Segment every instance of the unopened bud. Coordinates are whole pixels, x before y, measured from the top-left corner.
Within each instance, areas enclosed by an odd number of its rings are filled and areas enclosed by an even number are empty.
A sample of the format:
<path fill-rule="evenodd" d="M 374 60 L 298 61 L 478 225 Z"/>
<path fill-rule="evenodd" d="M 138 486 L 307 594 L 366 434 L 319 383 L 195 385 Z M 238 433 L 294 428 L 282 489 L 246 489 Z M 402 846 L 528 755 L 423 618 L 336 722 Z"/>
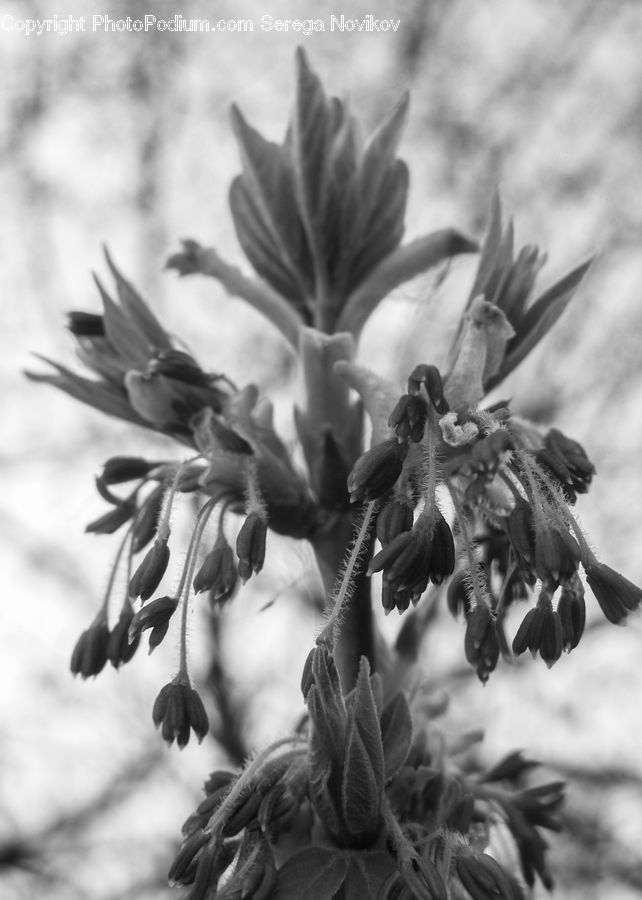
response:
<path fill-rule="evenodd" d="M 150 598 L 159 585 L 166 571 L 169 561 L 170 553 L 167 541 L 158 539 L 150 549 L 132 576 L 129 587 L 130 596 L 135 597 L 140 596 L 144 602 Z"/>

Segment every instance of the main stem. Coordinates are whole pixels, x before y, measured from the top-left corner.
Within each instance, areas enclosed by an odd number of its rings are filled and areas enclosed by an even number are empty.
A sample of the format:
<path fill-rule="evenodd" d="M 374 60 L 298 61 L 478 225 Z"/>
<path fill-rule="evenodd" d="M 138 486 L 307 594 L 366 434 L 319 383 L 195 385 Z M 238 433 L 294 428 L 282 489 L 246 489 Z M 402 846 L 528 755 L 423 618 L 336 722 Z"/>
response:
<path fill-rule="evenodd" d="M 344 606 L 334 650 L 334 657 L 344 693 L 352 689 L 357 681 L 360 659 L 363 655 L 368 659 L 372 671 L 376 669 L 374 630 L 370 577 L 365 574 L 372 554 L 374 539 L 372 532 L 353 578 L 353 587 Z M 336 584 L 337 577 L 343 569 L 348 551 L 354 540 L 357 518 L 353 511 L 340 514 L 331 530 L 317 536 L 313 543 L 313 547 L 324 583 L 327 597 L 331 597 Z"/>

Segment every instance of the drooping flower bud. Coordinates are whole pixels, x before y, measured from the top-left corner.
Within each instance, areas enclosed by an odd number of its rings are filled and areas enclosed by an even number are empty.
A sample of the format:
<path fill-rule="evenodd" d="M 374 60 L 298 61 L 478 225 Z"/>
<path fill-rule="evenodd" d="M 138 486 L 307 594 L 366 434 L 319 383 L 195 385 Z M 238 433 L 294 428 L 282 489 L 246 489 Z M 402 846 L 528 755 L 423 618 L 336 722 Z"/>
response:
<path fill-rule="evenodd" d="M 250 512 L 246 518 L 238 534 L 236 544 L 236 550 L 239 560 L 238 573 L 244 583 L 251 577 L 252 573 L 258 574 L 263 567 L 266 548 L 267 523 L 263 515 L 257 512 Z"/>
<path fill-rule="evenodd" d="M 176 597 L 164 596 L 144 605 L 133 617 L 129 629 L 129 636 L 131 641 L 143 631 L 154 628 L 168 626 L 170 620 L 177 608 L 178 604 L 178 600 Z M 162 635 L 166 634 L 167 627 Z"/>
<path fill-rule="evenodd" d="M 421 364 L 415 367 L 408 380 L 408 391 L 415 394 L 419 392 L 421 384 L 424 384 L 429 397 L 437 413 L 443 415 L 449 411 L 449 406 L 444 396 L 443 384 L 440 372 L 436 366 L 432 365 Z"/>
<path fill-rule="evenodd" d="M 572 537 L 568 531 L 551 525 L 536 527 L 535 552 L 535 571 L 538 577 L 548 586 L 555 587 L 568 581 L 575 575 L 581 556 L 581 552 L 576 540 Z"/>
<path fill-rule="evenodd" d="M 193 731 L 200 743 L 209 730 L 209 721 L 202 700 L 198 694 L 191 686 L 184 675 L 178 674 L 174 680 L 162 688 L 154 704 L 152 714 L 153 721 L 156 727 L 160 727 L 163 739 L 170 745 L 175 739 L 180 749 L 185 747 L 189 741 L 190 731 Z"/>
<path fill-rule="evenodd" d="M 157 485 L 143 502 L 135 520 L 132 531 L 132 552 L 137 553 L 144 549 L 154 537 L 156 533 L 161 512 L 165 490 L 162 485 Z"/>
<path fill-rule="evenodd" d="M 213 548 L 206 556 L 193 581 L 193 586 L 196 593 L 209 591 L 212 604 L 223 605 L 233 594 L 238 582 L 238 575 L 234 560 L 234 555 L 231 547 L 222 532 L 218 536 Z"/>
<path fill-rule="evenodd" d="M 166 539 L 157 539 L 144 558 L 134 573 L 130 581 L 129 590 L 130 596 L 135 597 L 140 596 L 144 602 L 150 598 L 160 584 L 169 563 L 170 551 Z"/>
<path fill-rule="evenodd" d="M 365 452 L 356 462 L 348 478 L 348 488 L 352 504 L 360 499 L 367 502 L 377 499 L 391 489 L 401 474 L 404 460 L 408 450 L 407 443 L 399 443 L 395 438 L 384 442 Z"/>
<path fill-rule="evenodd" d="M 556 428 L 552 428 L 545 437 L 543 450 L 537 455 L 538 461 L 550 470 L 553 475 L 560 483 L 568 501 L 574 503 L 578 493 L 587 493 L 596 469 L 589 459 L 583 447 L 577 442 L 567 437 Z"/>
<path fill-rule="evenodd" d="M 107 661 L 107 651 L 109 640 L 109 630 L 105 614 L 101 614 L 81 635 L 73 649 L 70 666 L 71 672 L 75 675 L 80 674 L 83 679 L 98 675 L 104 667 Z"/>
<path fill-rule="evenodd" d="M 149 472 L 160 464 L 159 462 L 149 461 L 141 457 L 116 456 L 107 460 L 104 465 L 100 478 L 104 485 L 113 485 L 141 479 L 148 475 Z"/>
<path fill-rule="evenodd" d="M 86 533 L 103 534 L 113 534 L 118 530 L 133 517 L 136 511 L 136 506 L 133 500 L 127 499 L 119 503 L 107 512 L 87 525 L 85 529 Z"/>
<path fill-rule="evenodd" d="M 71 311 L 66 314 L 68 319 L 67 326 L 70 332 L 76 337 L 88 337 L 93 338 L 105 336 L 104 319 L 102 315 L 80 311 Z"/>
<path fill-rule="evenodd" d="M 478 603 L 471 612 L 467 620 L 464 648 L 467 660 L 476 670 L 478 677 L 485 684 L 490 674 L 496 667 L 499 657 L 499 643 L 494 615 L 486 604 Z"/>
<path fill-rule="evenodd" d="M 404 441 L 408 439 L 416 443 L 421 441 L 423 437 L 427 415 L 427 402 L 419 395 L 404 394 L 398 401 L 389 418 L 388 424 L 395 432 L 398 439 Z"/>
<path fill-rule="evenodd" d="M 409 531 L 412 527 L 413 523 L 413 511 L 411 506 L 404 500 L 391 500 L 383 506 L 378 514 L 376 524 L 376 536 L 383 546 L 391 542 L 398 534 Z"/>
<path fill-rule="evenodd" d="M 113 668 L 118 668 L 132 659 L 138 647 L 140 640 L 139 634 L 135 635 L 132 641 L 129 640 L 129 631 L 134 614 L 131 604 L 128 599 L 123 606 L 117 623 L 110 632 L 107 650 L 107 657 Z"/>
<path fill-rule="evenodd" d="M 639 587 L 605 564 L 597 562 L 584 565 L 587 578 L 587 582 L 599 604 L 606 618 L 612 623 L 617 624 L 623 621 L 629 613 L 638 609 L 642 600 L 642 591 Z"/>
<path fill-rule="evenodd" d="M 562 641 L 563 649 L 569 652 L 578 645 L 584 631 L 586 616 L 586 608 L 584 596 L 584 587 L 577 575 L 571 582 L 562 588 L 561 595 L 557 605 L 557 611 L 559 615 L 562 627 Z"/>
<path fill-rule="evenodd" d="M 507 874 L 495 859 L 485 853 L 474 853 L 470 852 L 458 857 L 456 864 L 457 874 L 462 884 L 472 899 L 477 900 L 523 900 L 523 894 L 518 887 L 519 894 L 515 892 L 516 882 L 511 883 Z"/>

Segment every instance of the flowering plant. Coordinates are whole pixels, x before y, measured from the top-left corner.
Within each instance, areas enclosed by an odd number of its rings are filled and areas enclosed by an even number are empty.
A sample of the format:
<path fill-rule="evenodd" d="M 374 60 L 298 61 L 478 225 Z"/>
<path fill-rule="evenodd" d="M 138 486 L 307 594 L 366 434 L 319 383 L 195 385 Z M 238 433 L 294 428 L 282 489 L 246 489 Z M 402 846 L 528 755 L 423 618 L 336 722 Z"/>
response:
<path fill-rule="evenodd" d="M 179 673 L 159 691 L 151 716 L 167 744 L 205 738 L 209 730 L 207 710 L 189 674 L 186 623 L 194 595 L 206 594 L 214 617 L 262 569 L 272 532 L 311 543 L 327 591 L 326 614 L 301 676 L 306 712 L 294 732 L 264 749 L 239 771 L 214 771 L 205 782 L 205 798 L 183 826 L 184 841 L 168 875 L 189 900 L 248 898 L 331 900 L 341 898 L 506 898 L 526 898 L 537 880 L 552 887 L 543 830 L 558 829 L 563 784 L 530 782 L 535 763 L 516 751 L 485 771 L 472 771 L 445 745 L 439 719 L 445 705 L 423 686 L 414 668 L 434 603 L 443 601 L 464 622 L 464 655 L 484 684 L 500 661 L 529 650 L 550 666 L 581 641 L 585 619 L 585 581 L 608 621 L 619 624 L 640 605 L 642 590 L 595 557 L 572 511 L 578 495 L 587 492 L 596 470 L 582 447 L 555 427 L 546 433 L 513 415 L 508 400 L 487 404 L 484 397 L 513 371 L 560 317 L 591 263 L 585 261 L 542 291 L 535 287 L 545 258 L 531 245 L 515 251 L 512 224 L 503 225 L 500 199 L 495 196 L 483 245 L 450 228 L 402 244 L 409 171 L 396 154 L 408 109 L 406 96 L 366 141 L 348 105 L 328 96 L 300 51 L 294 112 L 282 144 L 267 141 L 233 108 L 232 119 L 243 168 L 231 184 L 230 207 L 239 242 L 257 276 L 249 277 L 191 239 L 167 263 L 181 275 L 208 275 L 261 312 L 293 347 L 304 375 L 304 403 L 293 412 L 306 471 L 297 465 L 273 421 L 271 404 L 253 384 L 239 388 L 222 374 L 209 372 L 173 340 L 108 255 L 116 296 L 98 282 L 103 313 L 71 312 L 68 323 L 91 379 L 53 362 L 54 373 L 30 373 L 111 416 L 171 437 L 177 448 L 173 459 L 116 456 L 105 463 L 96 485 L 109 510 L 86 529 L 97 534 L 123 533 L 104 602 L 72 652 L 71 671 L 85 679 L 130 661 L 147 631 L 150 651 L 162 643 L 175 616 L 180 619 Z M 409 372 L 405 392 L 355 360 L 362 327 L 392 289 L 452 256 L 479 252 L 479 264 L 445 368 L 421 362 Z M 171 513 L 183 494 L 193 495 L 199 506 L 175 592 L 163 596 L 161 585 L 176 556 Z M 372 607 L 375 582 L 386 614 L 396 608 L 405 620 L 393 647 L 379 635 Z M 519 866 L 504 865 L 493 848 L 493 832 L 500 827 L 512 835 Z M 116 616 L 111 609 L 116 573 L 126 569 L 128 589 Z M 527 608 L 511 641 L 505 627 L 509 610 Z M 365 447 L 368 415 L 372 445 Z"/>

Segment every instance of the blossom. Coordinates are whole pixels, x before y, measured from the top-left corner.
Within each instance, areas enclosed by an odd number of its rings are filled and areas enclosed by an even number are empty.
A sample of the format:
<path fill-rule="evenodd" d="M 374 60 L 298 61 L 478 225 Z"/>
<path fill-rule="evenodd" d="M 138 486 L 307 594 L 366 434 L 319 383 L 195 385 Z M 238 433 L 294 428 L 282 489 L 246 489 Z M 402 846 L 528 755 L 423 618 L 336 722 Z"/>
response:
<path fill-rule="evenodd" d="M 206 556 L 193 581 L 193 586 L 196 593 L 209 591 L 211 602 L 222 605 L 231 597 L 235 590 L 238 582 L 238 575 L 231 546 L 221 531 L 213 548 Z"/>
<path fill-rule="evenodd" d="M 402 532 L 395 537 L 376 554 L 370 563 L 369 574 L 383 570 L 385 581 L 395 593 L 409 590 L 414 598 L 420 596 L 426 588 L 429 580 L 438 585 L 453 572 L 455 560 L 454 544 L 451 530 L 440 512 L 432 525 L 425 519 L 419 519 L 410 531 Z"/>
<path fill-rule="evenodd" d="M 626 618 L 630 612 L 637 610 L 642 600 L 642 591 L 639 587 L 605 564 L 595 561 L 585 565 L 587 582 L 598 602 L 606 618 L 614 624 L 618 624 Z"/>
<path fill-rule="evenodd" d="M 167 632 L 170 620 L 177 608 L 179 600 L 175 597 L 164 596 L 144 605 L 132 618 L 129 628 L 129 636 L 132 641 L 143 631 L 151 629 L 154 635 L 154 641 L 150 641 L 150 650 L 158 645 Z"/>
<path fill-rule="evenodd" d="M 351 502 L 359 500 L 370 501 L 377 499 L 391 489 L 401 474 L 404 459 L 407 453 L 407 444 L 399 441 L 395 438 L 383 442 L 370 449 L 360 456 L 349 475 L 347 481 Z"/>
<path fill-rule="evenodd" d="M 492 857 L 485 853 L 475 853 L 471 852 L 459 855 L 456 862 L 456 871 L 463 886 L 473 900 L 495 900 L 500 897 L 504 900 L 523 900 L 524 895 L 518 884 Z"/>
<path fill-rule="evenodd" d="M 478 676 L 482 683 L 486 683 L 490 674 L 496 667 L 499 657 L 499 641 L 497 631 L 495 615 L 485 603 L 479 602 L 472 610 L 467 619 L 464 647 L 467 660 L 476 670 Z"/>
<path fill-rule="evenodd" d="M 245 519 L 237 537 L 236 549 L 239 560 L 238 573 L 244 584 L 253 573 L 258 574 L 262 569 L 265 558 L 267 523 L 264 517 L 258 512 L 251 512 Z"/>
<path fill-rule="evenodd" d="M 173 681 L 167 684 L 162 688 L 155 701 L 152 712 L 153 721 L 156 727 L 160 727 L 163 739 L 170 745 L 175 739 L 180 749 L 185 747 L 189 741 L 190 731 L 193 731 L 200 743 L 209 730 L 209 722 L 203 703 L 198 693 L 192 688 L 187 678 L 180 672 Z"/>
<path fill-rule="evenodd" d="M 129 637 L 129 632 L 134 613 L 131 604 L 127 599 L 121 611 L 118 622 L 110 632 L 107 650 L 107 657 L 114 668 L 118 668 L 132 659 L 139 645 L 140 638 L 138 634 L 134 635 L 130 642 Z"/>
<path fill-rule="evenodd" d="M 77 641 L 73 650 L 70 665 L 71 672 L 75 675 L 80 674 L 83 679 L 98 675 L 106 664 L 108 658 L 107 654 L 110 634 L 105 614 L 101 612 L 91 626 L 83 632 Z"/>
<path fill-rule="evenodd" d="M 132 576 L 129 586 L 129 592 L 132 597 L 140 596 L 144 603 L 151 597 L 161 582 L 169 563 L 170 553 L 167 539 L 158 538 L 148 552 Z"/>

